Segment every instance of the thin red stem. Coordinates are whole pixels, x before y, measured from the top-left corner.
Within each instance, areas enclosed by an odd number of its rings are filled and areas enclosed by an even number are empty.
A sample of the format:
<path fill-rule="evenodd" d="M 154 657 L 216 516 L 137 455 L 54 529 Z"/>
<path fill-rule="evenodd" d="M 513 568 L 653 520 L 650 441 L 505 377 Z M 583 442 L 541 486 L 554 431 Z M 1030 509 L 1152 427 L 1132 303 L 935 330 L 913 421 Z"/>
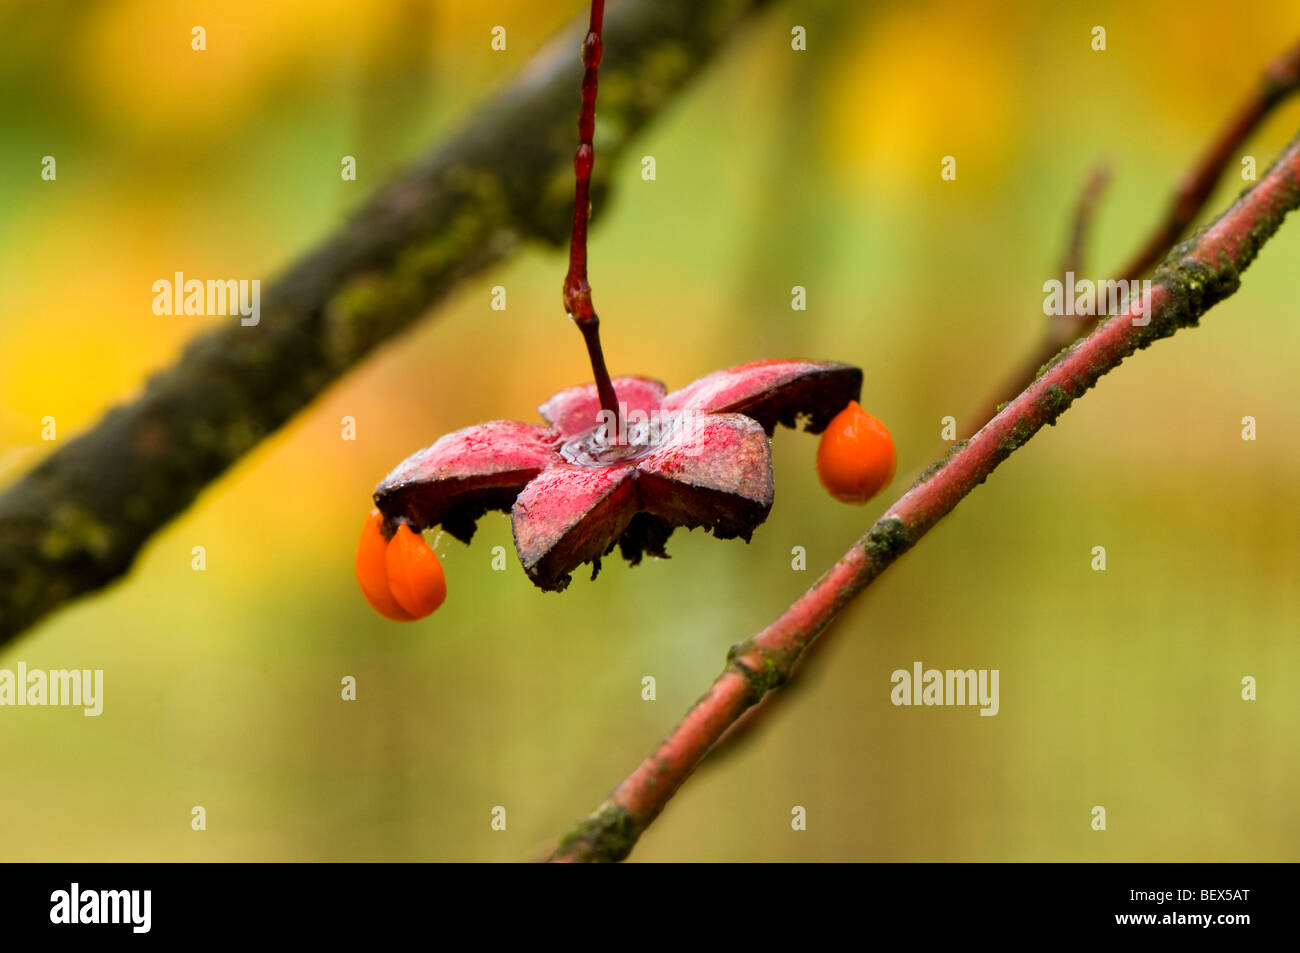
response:
<path fill-rule="evenodd" d="M 601 36 L 603 27 L 604 0 L 592 0 L 589 29 L 582 46 L 582 59 L 585 66 L 581 89 L 581 106 L 578 125 L 580 143 L 574 158 L 576 186 L 569 268 L 564 282 L 563 297 L 566 311 L 582 332 L 591 362 L 594 379 L 603 409 L 618 416 L 618 401 L 607 370 L 599 337 L 599 319 L 594 308 L 587 272 L 587 237 L 590 212 L 590 186 L 595 157 L 593 142 L 599 67 L 603 53 Z"/>

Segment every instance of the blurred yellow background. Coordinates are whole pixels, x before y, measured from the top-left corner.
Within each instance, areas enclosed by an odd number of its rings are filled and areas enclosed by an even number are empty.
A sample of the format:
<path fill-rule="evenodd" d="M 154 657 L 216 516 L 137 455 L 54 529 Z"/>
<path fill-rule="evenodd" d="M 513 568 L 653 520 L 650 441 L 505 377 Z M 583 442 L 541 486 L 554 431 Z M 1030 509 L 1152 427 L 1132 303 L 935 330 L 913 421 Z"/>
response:
<path fill-rule="evenodd" d="M 833 502 L 816 483 L 813 437 L 782 430 L 774 438 L 776 506 L 750 545 L 678 531 L 664 560 L 632 568 L 612 557 L 594 584 L 580 574 L 562 596 L 535 591 L 516 564 L 506 516 L 488 515 L 471 547 L 440 538 L 450 598 L 429 621 L 398 627 L 367 609 L 352 575 L 353 550 L 374 484 L 401 459 L 446 431 L 496 417 L 530 420 L 549 393 L 588 378 L 581 341 L 560 310 L 561 253 L 536 248 L 472 282 L 265 443 L 154 539 L 124 583 L 62 611 L 0 653 L 0 666 L 103 668 L 106 710 L 0 709 L 0 860 L 501 860 L 533 857 L 646 756 L 721 668 L 727 648 L 771 620 L 855 539 L 937 445 L 942 416 L 962 417 L 1032 344 L 1080 186 L 1099 158 L 1116 172 L 1099 214 L 1087 275 L 1107 278 L 1163 213 L 1175 183 L 1274 56 L 1300 35 L 1300 6 L 1229 11 L 1208 0 L 1079 4 L 919 0 L 881 4 L 777 3 L 617 162 L 614 201 L 596 213 L 591 272 L 611 369 L 681 385 L 714 369 L 766 356 L 845 360 L 865 368 L 864 407 L 890 425 L 901 455 L 896 485 L 862 510 Z M 1245 277 L 1243 289 L 1193 329 L 1134 357 L 1005 465 L 845 614 L 799 690 L 745 747 L 691 780 L 641 842 L 634 860 L 1295 860 L 1300 852 L 1300 648 L 1297 643 L 1300 446 L 1300 222 L 1289 222 Z M 125 2 L 0 5 L 3 218 L 0 223 L 0 483 L 40 458 L 40 418 L 55 416 L 61 441 L 91 425 L 217 318 L 155 317 L 150 284 L 162 276 L 269 277 L 333 228 L 393 168 L 451 130 L 585 4 L 437 0 Z M 937 668 L 1000 668 L 1001 712 L 890 706 L 890 672 L 918 661 Z M 1300 99 L 1280 109 L 1247 148 L 1263 168 L 1300 127 Z M 1208 207 L 1217 214 L 1244 185 L 1233 168 Z M 340 181 L 342 155 L 358 156 L 358 182 Z M 808 27 L 808 51 L 790 51 L 792 25 Z M 1242 676 L 1258 678 L 1259 700 L 1239 700 Z M 207 52 L 190 51 L 191 25 L 207 28 Z M 342 676 L 358 678 L 358 701 L 339 700 Z M 507 52 L 489 49 L 494 24 L 508 27 Z M 957 157 L 957 181 L 939 180 L 941 156 Z M 807 287 L 808 311 L 790 310 L 791 286 Z M 1089 829 L 1092 806 L 1108 808 L 1108 831 Z M 508 288 L 508 310 L 490 310 L 490 287 Z M 807 547 L 808 572 L 791 571 L 791 547 Z M 510 552 L 509 572 L 490 571 L 495 545 Z M 641 181 L 639 158 L 656 156 L 657 181 Z M 1090 50 L 1092 26 L 1107 27 L 1107 52 Z M 1242 416 L 1258 419 L 1258 441 L 1240 439 Z M 39 179 L 45 154 L 57 158 L 57 182 Z M 807 808 L 808 830 L 791 831 L 792 806 Z M 1107 572 L 1089 569 L 1095 545 L 1107 547 Z M 206 807 L 207 831 L 190 830 L 192 806 Z M 658 700 L 641 700 L 642 676 L 656 676 Z M 507 807 L 507 831 L 489 829 L 495 805 Z M 207 547 L 207 571 L 191 571 L 194 545 Z M 343 416 L 357 418 L 358 440 L 341 440 Z"/>

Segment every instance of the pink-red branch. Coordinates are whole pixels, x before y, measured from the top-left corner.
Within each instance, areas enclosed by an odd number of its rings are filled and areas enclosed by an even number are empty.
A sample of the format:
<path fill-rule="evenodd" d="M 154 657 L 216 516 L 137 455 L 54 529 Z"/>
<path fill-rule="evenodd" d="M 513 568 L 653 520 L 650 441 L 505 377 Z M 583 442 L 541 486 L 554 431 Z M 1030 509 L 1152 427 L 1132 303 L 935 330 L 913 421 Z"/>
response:
<path fill-rule="evenodd" d="M 1292 142 L 1261 180 L 1203 233 L 1175 248 L 1156 271 L 1149 301 L 1133 300 L 1128 310 L 1107 320 L 1095 332 L 1066 351 L 987 424 L 902 496 L 819 581 L 762 632 L 731 650 L 725 670 L 656 751 L 562 839 L 551 859 L 561 861 L 609 861 L 622 859 L 724 732 L 749 708 L 788 677 L 802 650 L 826 628 L 837 613 L 996 469 L 1010 455 L 1133 352 L 1196 322 L 1205 311 L 1238 289 L 1240 275 L 1289 212 L 1300 205 L 1300 137 Z"/>

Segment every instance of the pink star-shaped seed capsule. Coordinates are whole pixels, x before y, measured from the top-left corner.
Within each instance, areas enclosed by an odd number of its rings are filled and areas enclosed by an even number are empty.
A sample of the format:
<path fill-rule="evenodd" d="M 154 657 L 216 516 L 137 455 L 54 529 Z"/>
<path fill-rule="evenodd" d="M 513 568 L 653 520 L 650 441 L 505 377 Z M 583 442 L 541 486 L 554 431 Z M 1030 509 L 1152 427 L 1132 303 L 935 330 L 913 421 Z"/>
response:
<path fill-rule="evenodd" d="M 510 510 L 517 553 L 529 577 L 540 589 L 556 591 L 566 588 L 572 571 L 584 563 L 593 562 L 593 579 L 615 544 L 633 566 L 646 554 L 665 557 L 664 545 L 675 526 L 706 527 L 720 538 L 749 537 L 766 518 L 774 499 L 769 438 L 777 422 L 818 434 L 860 391 L 863 373 L 857 367 L 831 362 L 767 360 L 718 371 L 670 394 L 659 380 L 633 376 L 613 379 L 622 422 L 603 412 L 595 384 L 561 390 L 538 408 L 548 426 L 511 421 L 492 421 L 448 434 L 403 462 L 377 486 L 373 499 L 386 520 L 409 522 L 417 531 L 437 525 L 468 544 L 479 518 L 488 510 Z"/>

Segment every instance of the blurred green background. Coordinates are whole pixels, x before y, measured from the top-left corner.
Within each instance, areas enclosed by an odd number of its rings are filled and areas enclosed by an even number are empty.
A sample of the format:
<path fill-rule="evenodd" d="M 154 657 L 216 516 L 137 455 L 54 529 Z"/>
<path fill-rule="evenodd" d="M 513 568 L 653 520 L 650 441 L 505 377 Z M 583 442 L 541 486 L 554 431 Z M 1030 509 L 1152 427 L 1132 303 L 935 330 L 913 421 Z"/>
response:
<path fill-rule="evenodd" d="M 963 416 L 1032 344 L 1079 189 L 1097 159 L 1114 164 L 1085 273 L 1107 278 L 1164 211 L 1176 181 L 1274 56 L 1300 35 L 1300 7 L 1223 8 L 1207 0 L 1080 4 L 777 3 L 617 163 L 613 202 L 597 211 L 591 270 L 611 368 L 681 385 L 714 369 L 766 356 L 847 360 L 866 369 L 863 405 L 890 425 L 901 455 L 896 485 L 865 509 L 845 508 L 822 492 L 813 469 L 815 438 L 782 430 L 774 438 L 777 505 L 750 545 L 678 531 L 667 559 L 631 569 L 615 559 L 559 596 L 535 591 L 516 564 L 506 516 L 485 517 L 472 546 L 439 539 L 451 595 L 430 620 L 398 627 L 368 610 L 353 580 L 353 551 L 372 487 L 398 461 L 444 432 L 490 418 L 530 419 L 550 392 L 588 378 L 581 341 L 560 311 L 561 254 L 537 248 L 471 283 L 264 444 L 153 541 L 125 582 L 61 612 L 0 653 L 0 666 L 103 668 L 106 711 L 95 720 L 74 709 L 0 709 L 0 858 L 11 860 L 499 860 L 535 857 L 648 753 L 720 670 L 727 647 L 763 627 L 837 558 L 936 448 L 942 416 Z M 1193 329 L 1133 358 L 1012 459 L 840 619 L 830 643 L 759 734 L 686 785 L 633 854 L 636 860 L 1295 860 L 1300 852 L 1298 569 L 1300 222 L 1289 222 L 1246 276 L 1243 289 Z M 54 415 L 62 441 L 92 424 L 215 319 L 153 316 L 151 282 L 162 276 L 270 276 L 330 230 L 391 170 L 458 123 L 585 4 L 435 0 L 155 2 L 3 4 L 0 266 L 0 483 L 40 459 L 40 418 Z M 889 674 L 918 660 L 936 668 L 1000 668 L 1002 710 L 891 707 Z M 1300 100 L 1280 109 L 1248 147 L 1262 169 L 1300 127 Z M 1243 185 L 1233 168 L 1209 205 L 1220 211 Z M 358 156 L 359 181 L 339 180 L 343 154 Z M 207 27 L 207 53 L 189 50 L 191 25 Z M 790 51 L 792 25 L 808 27 L 808 52 Z M 488 48 L 494 24 L 508 27 L 508 52 Z M 1239 700 L 1242 676 L 1258 678 L 1259 701 Z M 39 180 L 44 154 L 57 156 L 58 182 Z M 939 180 L 941 156 L 957 156 L 957 181 Z M 358 701 L 339 700 L 342 676 L 358 678 Z M 509 572 L 490 571 L 493 546 L 510 552 Z M 656 156 L 658 180 L 640 180 L 640 156 Z M 808 311 L 790 310 L 793 285 L 808 288 Z M 1107 52 L 1089 49 L 1093 25 L 1107 27 Z M 791 547 L 807 547 L 808 572 L 791 570 Z M 207 808 L 207 831 L 190 830 L 191 806 Z M 808 830 L 791 831 L 791 806 L 807 808 Z M 507 831 L 489 829 L 493 806 L 508 808 Z M 489 309 L 495 284 L 508 288 L 508 310 Z M 1241 440 L 1242 416 L 1258 419 L 1258 441 Z M 1096 804 L 1108 808 L 1107 832 L 1088 826 Z M 1107 547 L 1108 571 L 1090 571 L 1095 545 Z M 355 443 L 339 438 L 345 414 L 359 421 Z M 207 547 L 207 572 L 191 571 L 194 545 Z M 658 700 L 641 700 L 642 676 L 656 676 Z"/>

